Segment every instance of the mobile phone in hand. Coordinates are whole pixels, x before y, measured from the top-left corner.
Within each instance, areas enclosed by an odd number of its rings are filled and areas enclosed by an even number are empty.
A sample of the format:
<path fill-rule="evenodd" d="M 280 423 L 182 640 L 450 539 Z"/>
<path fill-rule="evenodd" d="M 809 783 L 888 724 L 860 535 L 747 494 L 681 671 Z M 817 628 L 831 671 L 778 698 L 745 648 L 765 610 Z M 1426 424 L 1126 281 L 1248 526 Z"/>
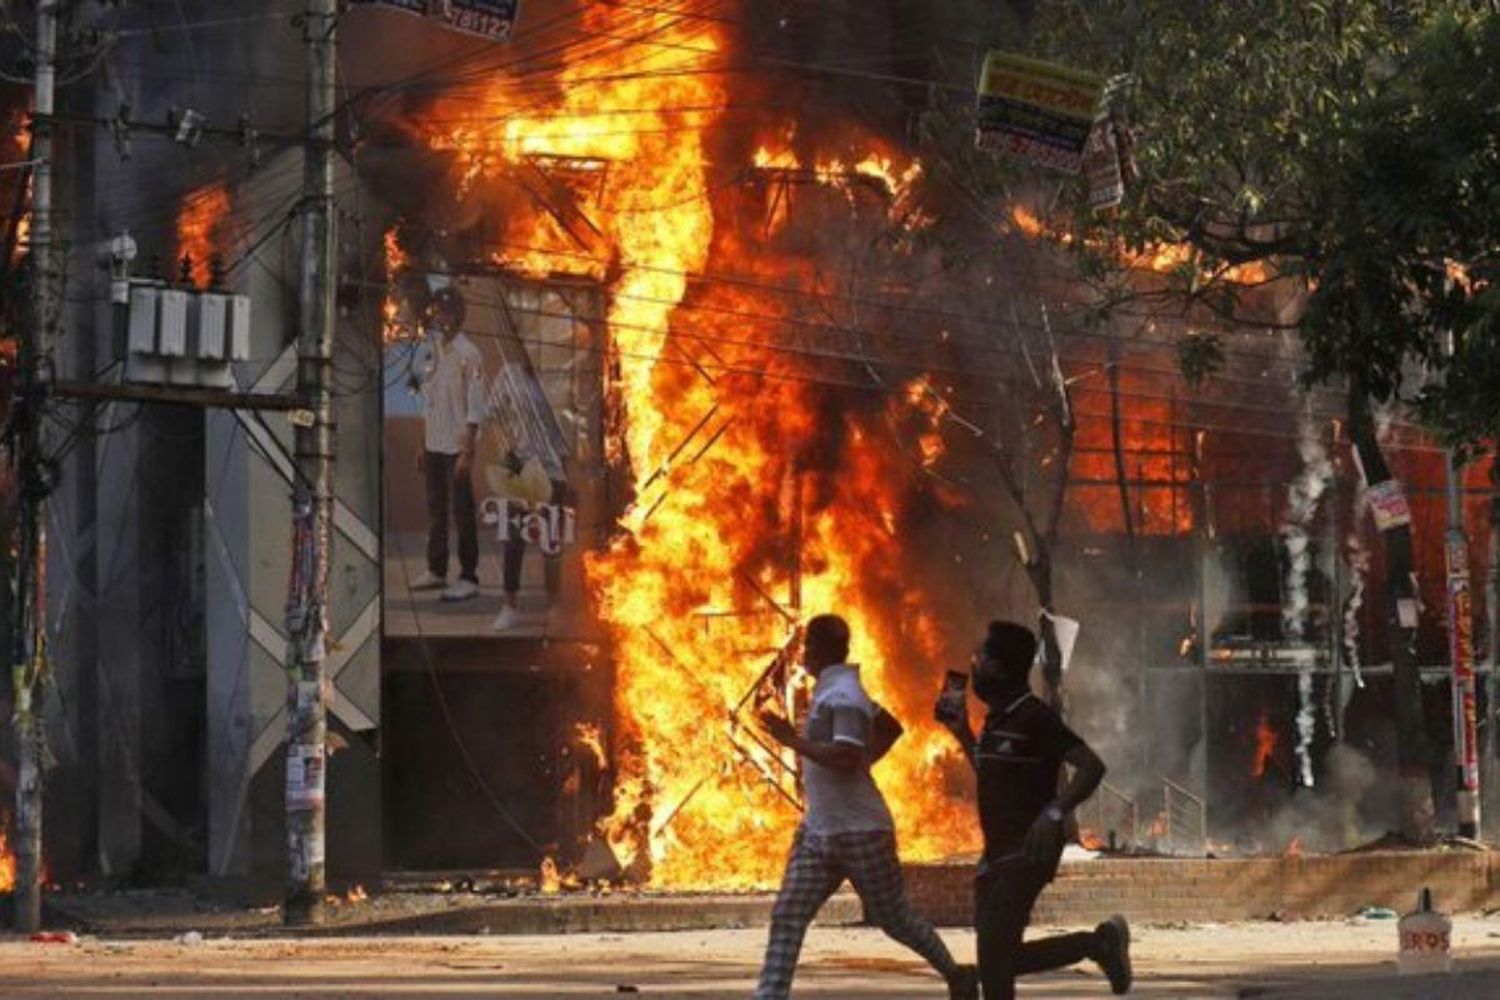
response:
<path fill-rule="evenodd" d="M 949 670 L 946 674 L 943 686 L 936 703 L 935 716 L 940 722 L 954 722 L 962 720 L 966 713 L 966 695 L 968 675 L 962 672 Z"/>

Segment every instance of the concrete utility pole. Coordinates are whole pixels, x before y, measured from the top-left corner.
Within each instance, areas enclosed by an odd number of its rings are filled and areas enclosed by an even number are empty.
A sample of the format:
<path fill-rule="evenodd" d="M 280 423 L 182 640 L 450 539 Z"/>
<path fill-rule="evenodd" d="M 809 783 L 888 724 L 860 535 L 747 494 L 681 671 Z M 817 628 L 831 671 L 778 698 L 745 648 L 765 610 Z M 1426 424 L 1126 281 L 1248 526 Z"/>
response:
<path fill-rule="evenodd" d="M 41 921 L 41 893 L 44 736 L 41 703 L 45 688 L 45 502 L 54 479 L 46 452 L 45 422 L 53 377 L 57 283 L 52 224 L 52 120 L 54 104 L 58 0 L 40 0 L 36 11 L 34 95 L 31 153 L 33 164 L 29 261 L 32 281 L 31 308 L 20 345 L 20 376 L 12 445 L 18 462 L 20 495 L 18 524 L 15 636 L 12 666 L 19 762 L 15 809 L 16 884 L 14 894 L 14 926 L 25 934 L 39 929 Z"/>
<path fill-rule="evenodd" d="M 1447 598 L 1452 689 L 1454 746 L 1457 775 L 1456 805 L 1459 835 L 1477 839 L 1480 825 L 1480 783 L 1477 732 L 1477 688 L 1474 658 L 1472 584 L 1468 558 L 1468 536 L 1464 526 L 1462 500 L 1462 472 L 1456 465 L 1453 449 L 1446 450 L 1447 531 L 1446 536 Z M 1451 358 L 1454 345 L 1450 334 L 1447 349 Z"/>
<path fill-rule="evenodd" d="M 333 145 L 336 95 L 336 0 L 307 0 L 303 26 L 308 53 L 308 134 L 305 154 L 302 261 L 297 392 L 305 409 L 294 415 L 296 474 L 292 499 L 293 547 L 287 610 L 291 680 L 288 696 L 288 733 L 285 798 L 289 865 L 284 914 L 286 924 L 318 924 L 323 918 L 325 883 L 326 694 L 325 662 L 328 603 L 328 566 L 332 505 L 333 420 L 330 387 L 335 326 Z"/>

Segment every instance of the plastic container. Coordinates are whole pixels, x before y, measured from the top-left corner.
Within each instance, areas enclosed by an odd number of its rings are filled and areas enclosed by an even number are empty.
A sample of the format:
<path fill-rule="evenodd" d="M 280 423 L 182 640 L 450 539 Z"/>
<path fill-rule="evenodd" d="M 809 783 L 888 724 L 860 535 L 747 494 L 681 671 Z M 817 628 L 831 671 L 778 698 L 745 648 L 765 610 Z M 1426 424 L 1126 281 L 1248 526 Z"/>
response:
<path fill-rule="evenodd" d="M 1398 923 L 1399 945 L 1398 967 L 1401 975 L 1424 975 L 1452 972 L 1451 939 L 1452 920 L 1448 915 L 1433 910 L 1430 888 L 1423 888 L 1420 893 L 1416 911 L 1403 916 Z"/>

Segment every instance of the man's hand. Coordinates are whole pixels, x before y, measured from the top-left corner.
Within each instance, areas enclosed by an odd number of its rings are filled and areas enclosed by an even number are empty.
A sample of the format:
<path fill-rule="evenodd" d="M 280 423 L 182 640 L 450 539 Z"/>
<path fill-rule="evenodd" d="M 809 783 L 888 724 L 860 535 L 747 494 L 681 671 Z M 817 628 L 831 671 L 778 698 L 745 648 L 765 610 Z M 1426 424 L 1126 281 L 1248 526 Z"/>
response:
<path fill-rule="evenodd" d="M 951 715 L 942 711 L 942 703 L 940 702 L 934 712 L 934 719 L 963 743 L 972 742 L 974 737 L 966 715 Z"/>
<path fill-rule="evenodd" d="M 954 736 L 963 752 L 966 760 L 977 770 L 975 737 L 970 727 L 969 720 L 966 714 L 955 716 L 948 715 L 941 711 L 942 704 L 940 700 L 934 714 L 935 719 Z"/>
<path fill-rule="evenodd" d="M 472 466 L 473 452 L 471 448 L 465 448 L 458 453 L 455 462 L 454 471 L 455 477 L 461 478 L 469 476 Z"/>
<path fill-rule="evenodd" d="M 772 738 L 783 745 L 791 745 L 797 738 L 796 730 L 792 723 L 783 717 L 768 711 L 759 715 L 760 723 Z"/>
<path fill-rule="evenodd" d="M 1064 832 L 1064 825 L 1060 814 L 1055 811 L 1055 806 L 1049 805 L 1033 822 L 1026 836 L 1023 847 L 1023 852 L 1032 863 L 1041 866 L 1050 865 L 1062 848 Z"/>

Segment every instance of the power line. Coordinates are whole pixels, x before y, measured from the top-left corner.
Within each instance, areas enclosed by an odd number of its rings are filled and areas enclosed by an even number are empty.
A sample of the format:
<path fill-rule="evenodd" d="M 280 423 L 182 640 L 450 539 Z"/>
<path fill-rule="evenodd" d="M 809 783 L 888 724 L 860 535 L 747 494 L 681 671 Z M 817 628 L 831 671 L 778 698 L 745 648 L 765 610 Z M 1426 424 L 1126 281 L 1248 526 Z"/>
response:
<path fill-rule="evenodd" d="M 727 376 L 745 376 L 775 382 L 802 384 L 875 394 L 887 398 L 893 394 L 888 386 L 870 381 L 855 381 L 793 371 L 783 371 L 715 359 L 676 358 L 666 353 L 652 354 L 593 345 L 576 351 L 604 358 L 619 358 Z M 1132 414 L 1124 418 L 1127 424 L 1182 430 L 1201 430 L 1266 437 L 1292 441 L 1301 440 L 1295 430 L 1257 428 L 1241 423 L 1216 423 L 1189 415 L 1172 420 Z M 1285 409 L 1123 392 L 1123 397 L 1192 406 L 1224 406 L 1284 418 Z M 995 410 L 1005 408 L 1006 403 L 987 398 L 951 393 L 940 395 L 947 404 L 960 404 L 970 409 Z M 482 333 L 470 330 L 468 335 L 492 339 L 509 339 L 527 346 L 556 347 L 555 342 L 513 333 Z M 507 301 L 506 307 L 515 314 L 580 321 L 577 315 L 525 307 Z M 891 363 L 867 357 L 834 353 L 829 359 L 858 365 L 862 370 L 870 365 L 892 367 Z M 1074 416 L 1107 421 L 1113 418 L 1108 410 L 1095 411 L 1083 409 L 1074 404 Z M 992 379 L 999 386 L 1027 386 L 1031 383 L 1006 375 L 996 375 Z M 1436 447 L 1408 446 L 1405 450 L 1441 452 Z M 931 373 L 929 368 L 908 365 L 920 377 Z M 1394 428 L 1421 430 L 1417 425 L 1392 422 Z M 676 333 L 686 339 L 709 339 Z M 636 327 L 654 333 L 652 328 Z"/>

